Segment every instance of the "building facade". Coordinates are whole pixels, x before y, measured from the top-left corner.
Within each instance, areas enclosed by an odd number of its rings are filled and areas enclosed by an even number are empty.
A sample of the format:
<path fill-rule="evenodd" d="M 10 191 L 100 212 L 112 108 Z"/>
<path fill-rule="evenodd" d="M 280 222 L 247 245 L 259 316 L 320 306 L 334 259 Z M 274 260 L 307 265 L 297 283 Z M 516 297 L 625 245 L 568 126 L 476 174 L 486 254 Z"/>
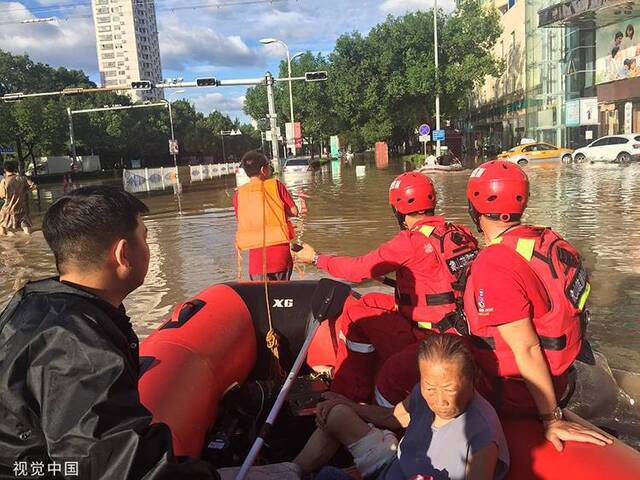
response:
<path fill-rule="evenodd" d="M 475 93 L 470 101 L 472 133 L 474 144 L 486 143 L 500 147 L 516 143 L 523 137 L 526 126 L 526 111 L 524 104 L 526 82 L 525 35 L 525 1 L 500 0 L 486 3 L 489 8 L 497 8 L 501 16 L 502 33 L 493 49 L 493 56 L 504 64 L 503 74 L 499 77 L 486 77 L 484 83 Z"/>
<path fill-rule="evenodd" d="M 599 136 L 640 132 L 640 2 L 627 0 L 570 0 L 559 3 L 554 0 L 501 0 L 487 1 L 488 8 L 496 7 L 500 12 L 503 32 L 494 49 L 494 55 L 505 63 L 505 71 L 499 79 L 488 78 L 470 103 L 469 130 L 477 143 L 492 143 L 503 149 L 511 147 L 524 138 L 575 148 L 586 144 Z"/>
<path fill-rule="evenodd" d="M 565 31 L 566 45 L 564 55 L 565 85 L 565 122 L 567 143 L 571 146 L 581 146 L 600 136 L 640 132 L 640 2 L 625 0 L 571 0 L 552 5 L 538 12 L 540 29 L 561 29 Z"/>
<path fill-rule="evenodd" d="M 132 81 L 149 80 L 154 84 L 161 82 L 162 76 L 157 25 L 155 13 L 155 4 L 153 0 L 142 1 L 128 0 L 92 0 L 93 16 L 94 20 L 99 68 L 102 86 L 130 86 Z M 134 101 L 159 99 L 163 94 L 158 90 L 146 91 L 136 90 L 126 90 Z"/>

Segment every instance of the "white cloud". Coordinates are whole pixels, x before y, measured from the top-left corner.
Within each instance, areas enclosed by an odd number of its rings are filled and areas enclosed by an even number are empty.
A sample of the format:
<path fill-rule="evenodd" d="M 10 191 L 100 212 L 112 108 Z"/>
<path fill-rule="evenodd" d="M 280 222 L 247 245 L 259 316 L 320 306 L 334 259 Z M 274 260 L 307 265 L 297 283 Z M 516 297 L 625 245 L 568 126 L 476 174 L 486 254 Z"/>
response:
<path fill-rule="evenodd" d="M 385 0 L 379 7 L 379 9 L 382 13 L 387 14 L 401 15 L 409 12 L 420 11 L 427 11 L 432 9 L 434 4 L 434 0 Z M 439 0 L 437 6 L 447 12 L 452 11 L 455 6 L 455 0 Z"/>
<path fill-rule="evenodd" d="M 235 96 L 224 95 L 224 93 L 214 92 L 201 95 L 192 96 L 187 99 L 193 103 L 198 111 L 207 114 L 214 110 L 216 110 L 229 115 L 233 117 L 239 115 L 242 111 L 244 103 L 245 95 Z"/>
<path fill-rule="evenodd" d="M 98 70 L 93 23 L 91 18 L 75 18 L 70 21 L 57 21 L 53 23 L 29 24 L 16 23 L 24 19 L 33 17 L 28 9 L 19 2 L 3 3 L 3 21 L 7 22 L 0 29 L 0 48 L 15 54 L 28 54 L 33 60 L 57 66 L 64 66 L 71 68 L 83 69 L 88 73 L 94 73 Z M 90 11 L 86 7 L 73 10 L 73 14 L 84 14 Z"/>
<path fill-rule="evenodd" d="M 205 64 L 217 66 L 256 66 L 262 64 L 261 56 L 254 50 L 248 47 L 241 37 L 236 35 L 226 36 L 210 28 L 201 27 L 193 28 L 188 28 L 185 22 L 178 23 L 169 19 L 160 19 L 159 31 L 160 47 L 163 68 L 179 71 L 196 64 Z"/>

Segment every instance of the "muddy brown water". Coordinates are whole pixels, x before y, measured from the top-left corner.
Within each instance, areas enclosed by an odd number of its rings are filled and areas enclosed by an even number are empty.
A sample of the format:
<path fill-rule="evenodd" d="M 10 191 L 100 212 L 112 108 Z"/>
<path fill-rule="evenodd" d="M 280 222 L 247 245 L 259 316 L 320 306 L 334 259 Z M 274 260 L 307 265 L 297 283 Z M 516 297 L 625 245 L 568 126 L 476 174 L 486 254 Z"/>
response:
<path fill-rule="evenodd" d="M 550 165 L 526 168 L 531 182 L 531 200 L 525 219 L 527 223 L 552 226 L 573 243 L 583 255 L 592 280 L 590 339 L 594 346 L 605 354 L 612 367 L 640 373 L 640 168 L 640 164 L 625 165 Z M 234 177 L 190 184 L 188 170 L 180 174 L 185 186 L 179 200 L 171 190 L 139 195 L 152 211 L 146 218 L 152 258 L 145 284 L 127 299 L 126 306 L 139 335 L 144 336 L 159 325 L 174 306 L 212 284 L 237 279 L 237 262 L 233 242 L 236 227 L 230 198 L 236 183 Z M 365 170 L 328 163 L 317 171 L 306 174 L 287 175 L 282 178 L 295 196 L 300 192 L 305 193 L 308 214 L 297 221 L 298 237 L 321 252 L 349 255 L 363 254 L 396 234 L 398 226 L 387 203 L 388 187 L 393 178 L 407 168 L 402 162 L 392 162 L 387 169 L 377 170 L 372 162 L 361 158 L 357 161 Z M 56 274 L 53 258 L 39 230 L 29 237 L 22 235 L 0 239 L 0 301 L 4 302 L 26 281 Z M 460 172 L 431 174 L 438 190 L 439 210 L 448 220 L 472 225 L 467 213 L 465 186 L 470 170 Z M 62 185 L 42 186 L 40 203 L 34 205 L 33 217 L 37 228 L 47 206 L 63 194 Z M 321 274 L 311 266 L 304 271 L 305 278 L 318 278 Z M 380 288 L 369 282 L 363 288 Z M 120 183 L 116 178 L 101 182 Z M 636 437 L 632 443 L 640 444 Z"/>

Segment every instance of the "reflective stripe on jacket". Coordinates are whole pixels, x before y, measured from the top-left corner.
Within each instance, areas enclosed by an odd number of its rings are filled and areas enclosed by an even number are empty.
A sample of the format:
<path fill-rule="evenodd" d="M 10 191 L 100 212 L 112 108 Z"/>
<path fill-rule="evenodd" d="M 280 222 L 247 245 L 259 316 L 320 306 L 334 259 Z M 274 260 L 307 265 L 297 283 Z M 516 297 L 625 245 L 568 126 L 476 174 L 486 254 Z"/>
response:
<path fill-rule="evenodd" d="M 585 305 L 591 289 L 586 271 L 583 266 L 579 253 L 572 245 L 551 229 L 542 227 L 519 227 L 516 235 L 507 235 L 500 237 L 485 249 L 507 249 L 518 254 L 533 270 L 543 286 L 550 301 L 548 312 L 532 320 L 549 365 L 552 376 L 558 376 L 564 373 L 574 361 L 580 351 L 586 325 L 586 316 Z M 482 325 L 475 299 L 474 278 L 472 265 L 465 293 L 465 311 L 471 334 L 472 346 L 477 361 L 484 371 L 491 376 L 502 377 L 519 377 L 520 373 L 512 351 L 499 334 L 497 327 Z"/>

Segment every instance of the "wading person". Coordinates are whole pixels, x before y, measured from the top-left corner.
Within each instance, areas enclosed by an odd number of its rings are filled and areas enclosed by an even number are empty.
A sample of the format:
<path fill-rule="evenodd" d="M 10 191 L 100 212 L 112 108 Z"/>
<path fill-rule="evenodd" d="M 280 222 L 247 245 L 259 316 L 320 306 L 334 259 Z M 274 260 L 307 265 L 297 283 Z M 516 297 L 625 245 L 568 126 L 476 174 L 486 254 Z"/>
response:
<path fill-rule="evenodd" d="M 378 368 L 387 358 L 422 339 L 430 332 L 456 331 L 464 325 L 459 314 L 463 286 L 460 281 L 468 264 L 477 255 L 477 241 L 466 227 L 447 223 L 443 217 L 435 215 L 436 193 L 431 179 L 419 173 L 412 172 L 399 175 L 392 183 L 389 190 L 389 202 L 399 223 L 401 230 L 395 237 L 374 250 L 360 257 L 319 255 L 309 244 L 294 256 L 302 262 L 311 263 L 335 277 L 354 282 L 381 277 L 392 272 L 396 274 L 396 296 L 379 293 L 370 293 L 357 300 L 350 297 L 336 325 L 337 358 L 331 390 L 356 401 L 368 402 L 372 400 L 374 379 Z M 411 359 L 410 368 L 404 369 L 410 374 L 415 371 L 415 362 Z M 412 374 L 408 381 L 416 381 Z M 404 375 L 403 370 L 394 375 Z"/>
<path fill-rule="evenodd" d="M 249 275 L 252 280 L 263 280 L 265 273 L 268 280 L 289 280 L 294 266 L 290 250 L 290 242 L 295 236 L 293 227 L 288 219 L 298 215 L 298 210 L 292 197 L 284 185 L 273 177 L 272 165 L 261 151 L 249 151 L 243 157 L 240 164 L 250 179 L 248 183 L 239 187 L 233 198 L 233 203 L 238 223 L 236 238 L 236 245 L 239 250 L 249 250 Z"/>
<path fill-rule="evenodd" d="M 467 186 L 467 196 L 470 215 L 484 237 L 487 246 L 481 250 L 471 267 L 464 297 L 464 310 L 469 323 L 472 350 L 483 373 L 480 390 L 501 415 L 536 416 L 544 423 L 546 437 L 560 452 L 566 439 L 602 445 L 612 443 L 608 437 L 581 425 L 564 420 L 560 404 L 569 381 L 569 370 L 581 351 L 587 351 L 589 345 L 584 338 L 587 318 L 585 306 L 590 290 L 587 273 L 576 249 L 551 228 L 522 225 L 521 220 L 529 198 L 529 181 L 523 170 L 515 164 L 504 161 L 490 161 L 473 170 Z"/>
<path fill-rule="evenodd" d="M 359 404 L 336 394 L 328 394 L 328 400 L 318 405 L 317 420 L 318 427 L 303 450 L 293 461 L 305 472 L 311 472 L 326 464 L 333 456 L 341 445 L 347 446 L 362 477 L 384 480 L 399 480 L 414 478 L 490 480 L 504 478 L 510 465 L 507 445 L 500 422 L 493 407 L 474 389 L 476 371 L 473 357 L 459 336 L 445 334 L 428 336 L 420 345 L 417 359 L 421 378 L 408 397 L 393 408 Z M 351 478 L 340 470 L 329 467 L 322 470 L 316 478 L 322 480 Z M 399 445 L 392 431 L 407 430 Z"/>
<path fill-rule="evenodd" d="M 4 175 L 0 182 L 0 199 L 4 199 L 4 203 L 0 211 L 0 235 L 13 234 L 12 230 L 20 228 L 25 234 L 30 234 L 32 225 L 30 217 L 30 209 L 29 205 L 30 197 L 30 192 L 36 188 L 35 184 L 29 179 L 17 174 L 17 161 L 8 160 L 3 163 Z"/>
<path fill-rule="evenodd" d="M 139 361 L 138 340 L 122 305 L 123 300 L 143 283 L 149 264 L 149 249 L 146 239 L 147 231 L 141 216 L 147 209 L 145 205 L 129 194 L 111 187 L 97 186 L 78 189 L 54 203 L 45 214 L 43 221 L 44 236 L 55 257 L 59 277 L 29 283 L 13 297 L 0 317 L 0 478 L 14 478 L 21 465 L 43 464 L 45 474 L 50 464 L 72 465 L 79 479 L 132 479 L 216 478 L 208 463 L 189 459 L 179 461 L 173 456 L 171 434 L 167 425 L 160 423 L 151 424 L 152 415 L 140 402 L 138 392 Z"/>

